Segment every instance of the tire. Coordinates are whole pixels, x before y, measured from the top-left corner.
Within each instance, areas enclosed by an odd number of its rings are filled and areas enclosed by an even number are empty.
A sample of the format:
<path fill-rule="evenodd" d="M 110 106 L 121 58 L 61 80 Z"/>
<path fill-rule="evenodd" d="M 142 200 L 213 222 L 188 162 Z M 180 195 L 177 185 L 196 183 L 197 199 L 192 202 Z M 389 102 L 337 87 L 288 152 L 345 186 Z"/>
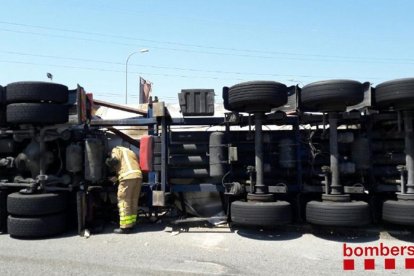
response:
<path fill-rule="evenodd" d="M 291 207 L 290 203 L 284 201 L 270 202 L 252 202 L 234 201 L 231 205 L 231 219 L 234 224 L 250 226 L 261 226 L 270 227 L 274 226 L 283 225 L 290 223 L 292 219 L 292 214 Z"/>
<path fill-rule="evenodd" d="M 60 213 L 52 215 L 39 217 L 32 217 L 28 218 L 9 216 L 8 219 L 8 232 L 11 236 L 19 238 L 37 238 L 48 237 L 63 233 L 66 229 L 66 213 Z"/>
<path fill-rule="evenodd" d="M 0 85 L 0 105 L 2 105 L 6 102 L 5 95 L 5 89 L 4 87 Z"/>
<path fill-rule="evenodd" d="M 251 82 L 246 82 L 235 85 L 229 88 L 226 101 L 229 108 L 233 111 L 254 113 L 257 112 L 269 112 L 273 108 L 279 107 L 285 105 L 287 102 L 287 87 L 283 84 L 271 81 L 253 81 Z"/>
<path fill-rule="evenodd" d="M 349 227 L 363 226 L 369 224 L 371 220 L 370 217 L 370 210 L 369 205 L 365 202 L 360 201 L 342 202 L 328 202 L 310 201 L 306 206 L 306 221 L 312 224 L 327 226 L 351 226 Z"/>
<path fill-rule="evenodd" d="M 406 201 L 402 200 L 398 201 L 392 200 L 388 200 L 383 203 L 383 209 L 382 218 L 384 221 L 396 224 L 410 226 L 414 226 L 414 201 Z"/>
<path fill-rule="evenodd" d="M 6 94 L 5 90 L 7 90 L 2 86 L 0 84 L 0 104 L 2 104 L 6 103 L 6 97 L 5 92 Z"/>
<path fill-rule="evenodd" d="M 0 126 L 7 126 L 6 116 L 6 112 L 5 103 L 6 102 L 5 95 L 5 90 L 1 85 L 0 87 Z"/>
<path fill-rule="evenodd" d="M 44 102 L 65 103 L 68 101 L 68 87 L 60 84 L 51 83 L 43 82 L 18 82 L 7 85 L 6 90 L 6 103 L 22 103 L 39 102 L 46 101 Z"/>
<path fill-rule="evenodd" d="M 275 200 L 275 196 L 272 194 L 258 194 L 248 193 L 247 196 L 247 201 L 250 202 L 274 202 Z"/>
<path fill-rule="evenodd" d="M 400 79 L 384 82 L 376 86 L 374 94 L 375 104 L 378 109 L 387 109 L 391 107 L 397 110 L 412 109 L 414 108 L 414 78 L 406 78 L 404 79 Z"/>
<path fill-rule="evenodd" d="M 53 193 L 35 194 L 27 194 L 13 193 L 8 196 L 7 201 L 7 210 L 11 215 L 22 216 L 37 216 L 53 214 L 59 213 L 67 209 L 67 202 L 66 195 L 62 194 Z"/>
<path fill-rule="evenodd" d="M 0 233 L 6 233 L 7 231 L 7 195 L 6 191 L 4 191 L 0 190 Z"/>
<path fill-rule="evenodd" d="M 352 106 L 357 104 L 363 100 L 363 93 L 364 89 L 362 84 L 359 82 L 351 80 L 329 80 L 325 81 L 321 81 L 312 83 L 307 85 L 302 88 L 300 96 L 300 106 L 303 111 L 316 111 L 320 112 L 337 111 L 335 112 L 345 111 L 348 106 Z"/>
<path fill-rule="evenodd" d="M 16 104 L 11 104 L 7 105 L 7 122 L 13 124 L 52 124 L 67 123 L 69 114 L 67 106 L 58 104 L 36 103 L 20 103 Z"/>

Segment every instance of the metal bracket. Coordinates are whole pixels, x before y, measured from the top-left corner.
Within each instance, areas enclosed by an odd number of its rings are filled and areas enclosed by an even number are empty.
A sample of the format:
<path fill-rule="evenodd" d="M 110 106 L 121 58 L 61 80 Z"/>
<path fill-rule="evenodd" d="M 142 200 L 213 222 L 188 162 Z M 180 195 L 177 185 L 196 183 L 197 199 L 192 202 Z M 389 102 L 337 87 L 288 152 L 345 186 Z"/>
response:
<path fill-rule="evenodd" d="M 373 105 L 372 92 L 372 88 L 370 83 L 369 82 L 365 82 L 364 84 L 363 82 L 363 90 L 364 88 L 363 95 L 363 100 L 359 103 L 353 106 L 351 106 L 347 107 L 347 111 L 356 110 L 362 110 L 366 108 L 366 107 L 370 107 Z"/>
<path fill-rule="evenodd" d="M 288 192 L 288 188 L 286 184 L 281 183 L 279 184 L 278 184 L 274 186 L 268 186 L 268 192 L 271 193 L 282 193 L 284 194 Z"/>
<path fill-rule="evenodd" d="M 159 207 L 164 207 L 168 205 L 168 201 L 169 203 L 171 198 L 171 193 L 166 192 L 162 191 L 152 191 L 152 206 Z"/>
<path fill-rule="evenodd" d="M 357 184 L 353 186 L 344 186 L 344 193 L 347 194 L 361 194 L 365 193 L 365 189 L 363 185 L 361 184 Z"/>
<path fill-rule="evenodd" d="M 232 112 L 230 113 L 225 113 L 225 122 L 227 123 L 236 124 L 240 124 L 241 120 L 243 116 L 237 112 Z"/>
<path fill-rule="evenodd" d="M 239 161 L 238 160 L 238 152 L 237 147 L 235 147 L 229 146 L 228 149 L 228 162 L 230 163 Z"/>

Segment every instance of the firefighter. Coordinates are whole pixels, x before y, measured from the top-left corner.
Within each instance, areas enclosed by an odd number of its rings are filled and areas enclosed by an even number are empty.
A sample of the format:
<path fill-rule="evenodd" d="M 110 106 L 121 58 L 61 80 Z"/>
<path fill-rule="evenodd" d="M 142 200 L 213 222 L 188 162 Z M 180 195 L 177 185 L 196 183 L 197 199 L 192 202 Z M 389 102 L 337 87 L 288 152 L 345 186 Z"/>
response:
<path fill-rule="evenodd" d="M 114 230 L 114 233 L 121 234 L 127 234 L 131 232 L 136 223 L 137 219 L 138 202 L 142 183 L 142 175 L 136 154 L 128 148 L 118 146 L 113 148 L 105 162 L 108 167 L 117 174 L 118 190 L 117 194 L 120 222 L 120 227 Z"/>

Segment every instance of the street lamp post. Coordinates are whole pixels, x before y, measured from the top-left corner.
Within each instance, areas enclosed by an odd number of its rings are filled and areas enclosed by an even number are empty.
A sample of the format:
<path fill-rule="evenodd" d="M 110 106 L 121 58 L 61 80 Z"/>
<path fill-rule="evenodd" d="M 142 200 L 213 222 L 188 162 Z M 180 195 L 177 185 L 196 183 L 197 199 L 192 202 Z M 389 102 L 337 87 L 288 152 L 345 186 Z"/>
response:
<path fill-rule="evenodd" d="M 128 100 L 128 65 L 129 59 L 130 59 L 132 55 L 139 53 L 144 53 L 149 52 L 149 49 L 141 49 L 138 51 L 133 52 L 127 57 L 125 65 L 125 104 L 127 104 Z"/>

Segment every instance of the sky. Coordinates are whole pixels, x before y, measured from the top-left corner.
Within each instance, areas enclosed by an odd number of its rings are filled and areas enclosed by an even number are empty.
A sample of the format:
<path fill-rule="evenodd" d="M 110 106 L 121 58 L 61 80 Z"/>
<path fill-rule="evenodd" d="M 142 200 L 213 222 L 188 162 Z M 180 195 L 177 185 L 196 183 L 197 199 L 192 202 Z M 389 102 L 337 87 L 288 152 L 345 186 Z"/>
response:
<path fill-rule="evenodd" d="M 152 94 L 169 103 L 179 102 L 177 95 L 182 89 L 205 88 L 215 90 L 216 102 L 221 102 L 222 87 L 253 80 L 271 80 L 293 85 L 303 86 L 314 81 L 333 79 L 350 79 L 377 84 L 388 80 L 414 76 L 414 1 L 392 0 L 312 0 L 295 1 L 263 0 L 203 0 L 100 0 L 18 0 L 12 1 L 0 0 L 1 13 L 0 22 L 0 85 L 21 81 L 48 81 L 46 75 L 49 71 L 53 76 L 53 82 L 64 84 L 73 90 L 78 83 L 98 99 L 121 104 L 125 103 L 126 81 L 126 59 L 132 53 L 128 63 L 128 104 L 138 104 L 139 75 L 153 83 Z M 140 49 L 149 49 L 147 53 L 140 53 Z"/>

